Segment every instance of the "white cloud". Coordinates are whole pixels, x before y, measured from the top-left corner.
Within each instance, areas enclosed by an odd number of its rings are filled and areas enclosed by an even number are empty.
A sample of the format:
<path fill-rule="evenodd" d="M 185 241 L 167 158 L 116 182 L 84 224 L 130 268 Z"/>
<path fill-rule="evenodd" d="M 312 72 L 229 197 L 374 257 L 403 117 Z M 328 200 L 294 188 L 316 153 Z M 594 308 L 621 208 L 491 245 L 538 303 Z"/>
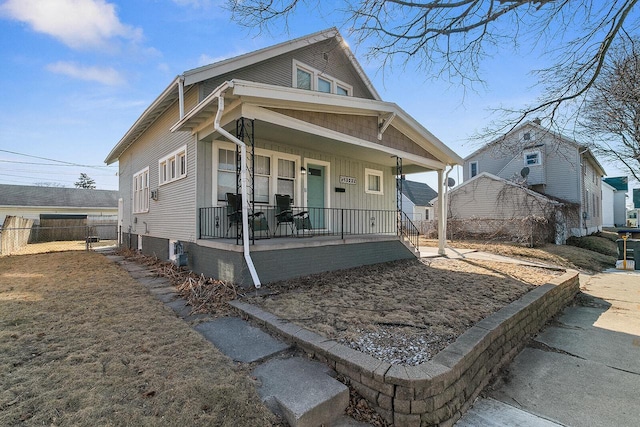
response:
<path fill-rule="evenodd" d="M 203 8 L 207 8 L 211 6 L 211 0 L 173 0 L 173 2 L 179 6 L 183 6 L 192 7 L 198 9 Z"/>
<path fill-rule="evenodd" d="M 77 49 L 103 47 L 111 40 L 115 38 L 120 38 L 133 41 L 140 41 L 143 30 L 121 23 L 117 15 L 115 5 L 103 0 L 8 0 L 0 6 L 0 15 L 29 24 L 34 31 L 50 35 L 72 48 Z"/>
<path fill-rule="evenodd" d="M 94 81 L 105 85 L 114 86 L 123 84 L 125 80 L 121 74 L 116 70 L 112 68 L 91 67 L 81 66 L 71 62 L 61 61 L 47 65 L 47 70 L 59 74 L 65 75 L 74 78 L 89 81 Z"/>

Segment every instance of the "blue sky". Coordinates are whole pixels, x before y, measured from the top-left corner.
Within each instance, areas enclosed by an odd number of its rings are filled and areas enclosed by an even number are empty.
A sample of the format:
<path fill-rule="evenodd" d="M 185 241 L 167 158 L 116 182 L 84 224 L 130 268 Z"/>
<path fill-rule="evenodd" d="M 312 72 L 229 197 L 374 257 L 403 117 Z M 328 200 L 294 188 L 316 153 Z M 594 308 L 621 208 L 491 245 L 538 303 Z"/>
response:
<path fill-rule="evenodd" d="M 46 182 L 72 187 L 82 171 L 93 178 L 99 189 L 117 190 L 117 164 L 106 168 L 103 162 L 108 153 L 144 110 L 175 77 L 186 70 L 338 25 L 337 14 L 321 16 L 313 12 L 296 15 L 306 20 L 290 22 L 289 30 L 257 35 L 232 22 L 221 0 L 0 0 L 0 76 L 4 84 L 0 101 L 0 183 L 26 185 Z M 366 62 L 363 48 L 352 44 L 347 30 L 339 28 L 384 100 L 397 103 L 461 156 L 466 156 L 477 148 L 477 142 L 468 142 L 468 138 L 488 123 L 491 110 L 503 106 L 517 107 L 534 101 L 538 92 L 532 88 L 536 81 L 529 71 L 543 65 L 537 52 L 503 52 L 484 61 L 482 73 L 487 85 L 474 91 L 442 81 L 434 80 L 410 67 L 382 71 L 379 64 Z M 422 175 L 416 179 L 433 185 L 436 178 Z M 615 169 L 605 164 L 608 175 L 616 175 Z"/>

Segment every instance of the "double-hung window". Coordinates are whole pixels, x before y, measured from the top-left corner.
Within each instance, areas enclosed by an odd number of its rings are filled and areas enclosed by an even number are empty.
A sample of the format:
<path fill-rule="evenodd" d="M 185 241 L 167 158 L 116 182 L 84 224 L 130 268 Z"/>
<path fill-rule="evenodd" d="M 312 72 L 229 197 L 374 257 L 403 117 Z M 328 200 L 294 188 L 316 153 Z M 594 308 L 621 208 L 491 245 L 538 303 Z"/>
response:
<path fill-rule="evenodd" d="M 159 160 L 159 185 L 161 185 L 183 178 L 187 175 L 186 150 L 186 146 L 184 146 L 179 149 L 164 157 Z"/>
<path fill-rule="evenodd" d="M 298 61 L 293 61 L 294 70 L 293 74 L 294 78 L 293 87 L 297 88 L 347 96 L 351 96 L 353 92 L 353 87 L 329 75 L 325 74 L 320 71 Z"/>
<path fill-rule="evenodd" d="M 281 159 L 281 157 L 278 161 L 277 194 L 281 194 L 288 195 L 293 199 L 295 194 L 295 180 L 296 174 L 295 161 L 286 159 Z"/>
<path fill-rule="evenodd" d="M 226 201 L 226 193 L 236 193 L 236 151 L 233 149 L 219 148 L 218 151 L 217 196 L 217 200 L 222 201 Z M 254 171 L 253 175 L 254 181 L 254 200 L 258 203 L 269 203 L 270 198 L 271 180 L 271 157 L 257 154 L 254 157 Z M 251 164 L 247 166 L 251 169 Z"/>
<path fill-rule="evenodd" d="M 383 195 L 383 172 L 378 170 L 369 169 L 365 169 L 365 193 L 372 194 Z"/>
<path fill-rule="evenodd" d="M 218 151 L 218 172 L 217 176 L 218 186 L 217 200 L 223 201 L 226 200 L 226 193 L 236 193 L 236 151 L 234 150 L 220 148 Z"/>
<path fill-rule="evenodd" d="M 469 163 L 469 177 L 472 178 L 478 175 L 478 162 L 476 161 Z"/>
<path fill-rule="evenodd" d="M 148 212 L 149 208 L 149 169 L 148 167 L 133 175 L 133 213 L 141 213 Z"/>

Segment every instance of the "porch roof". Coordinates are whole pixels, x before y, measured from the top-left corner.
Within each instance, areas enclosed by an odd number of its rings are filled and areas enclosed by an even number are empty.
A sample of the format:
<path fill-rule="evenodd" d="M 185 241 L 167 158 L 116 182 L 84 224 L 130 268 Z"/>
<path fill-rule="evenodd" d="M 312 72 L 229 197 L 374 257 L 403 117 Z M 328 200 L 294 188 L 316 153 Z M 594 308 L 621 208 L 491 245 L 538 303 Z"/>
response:
<path fill-rule="evenodd" d="M 258 120 L 292 131 L 300 131 L 340 143 L 380 152 L 387 156 L 398 156 L 419 167 L 415 172 L 427 170 L 443 170 L 447 165 L 462 164 L 462 158 L 455 153 L 395 103 L 316 92 L 302 89 L 281 87 L 239 80 L 231 80 L 223 84 L 210 94 L 171 128 L 171 132 L 180 131 L 190 131 L 194 133 L 212 130 L 213 123 L 218 107 L 218 97 L 222 94 L 225 98 L 225 117 L 222 124 L 232 121 L 230 111 L 235 111 L 235 115 Z M 384 133 L 388 126 L 392 126 L 430 154 L 433 158 L 417 155 L 303 121 L 272 110 L 273 108 L 313 112 L 360 116 L 378 117 L 379 132 Z"/>

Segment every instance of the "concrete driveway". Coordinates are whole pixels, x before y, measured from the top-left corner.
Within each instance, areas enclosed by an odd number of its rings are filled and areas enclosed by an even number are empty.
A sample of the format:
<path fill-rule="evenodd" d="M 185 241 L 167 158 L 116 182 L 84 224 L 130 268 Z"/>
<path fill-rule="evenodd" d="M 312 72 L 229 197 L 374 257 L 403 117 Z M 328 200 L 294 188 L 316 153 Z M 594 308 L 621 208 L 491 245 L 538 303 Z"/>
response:
<path fill-rule="evenodd" d="M 640 425 L 640 273 L 634 272 L 610 271 L 592 276 L 580 275 L 581 289 L 585 295 L 576 306 L 567 307 L 559 318 L 550 324 L 514 359 L 501 383 L 485 398 L 478 400 L 456 426 L 636 426 Z"/>

